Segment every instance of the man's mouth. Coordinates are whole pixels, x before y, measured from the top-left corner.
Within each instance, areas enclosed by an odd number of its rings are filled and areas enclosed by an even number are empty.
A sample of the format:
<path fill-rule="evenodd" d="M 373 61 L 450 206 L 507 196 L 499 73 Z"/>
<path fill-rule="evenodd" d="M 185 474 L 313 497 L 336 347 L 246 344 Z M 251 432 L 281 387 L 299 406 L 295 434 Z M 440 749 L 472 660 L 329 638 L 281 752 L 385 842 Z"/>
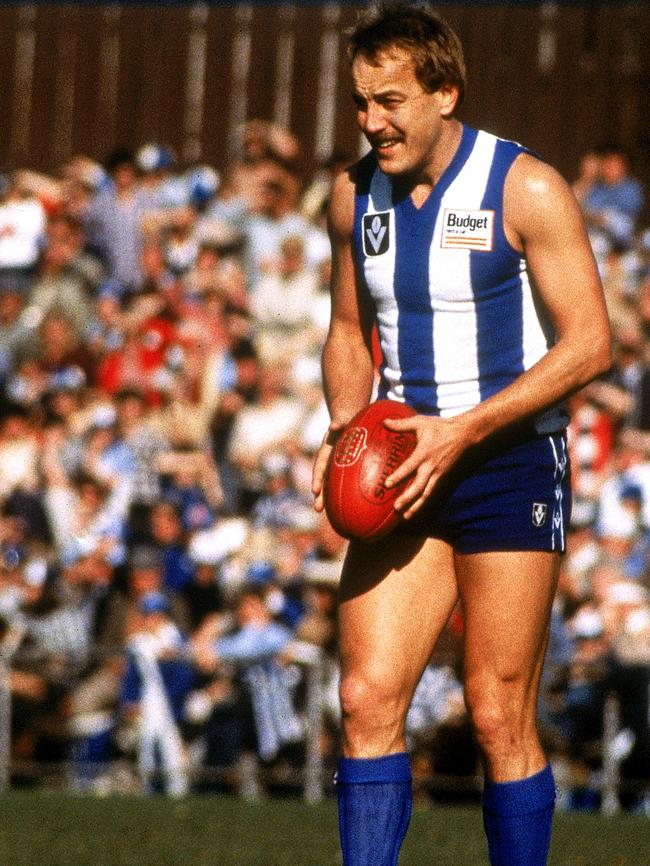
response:
<path fill-rule="evenodd" d="M 396 145 L 400 143 L 400 140 L 396 139 L 391 139 L 387 140 L 383 140 L 374 142 L 373 146 L 378 152 L 389 153 Z"/>

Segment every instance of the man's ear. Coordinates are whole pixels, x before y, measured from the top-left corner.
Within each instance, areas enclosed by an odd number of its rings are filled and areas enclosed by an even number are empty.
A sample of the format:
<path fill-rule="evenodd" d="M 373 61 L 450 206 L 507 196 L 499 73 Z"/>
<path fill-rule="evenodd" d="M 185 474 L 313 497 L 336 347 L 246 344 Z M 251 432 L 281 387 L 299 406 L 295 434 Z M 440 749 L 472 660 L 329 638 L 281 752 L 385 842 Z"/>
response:
<path fill-rule="evenodd" d="M 438 91 L 440 99 L 440 114 L 444 119 L 448 119 L 453 115 L 457 105 L 459 96 L 459 90 L 457 86 L 452 84 L 444 85 Z"/>

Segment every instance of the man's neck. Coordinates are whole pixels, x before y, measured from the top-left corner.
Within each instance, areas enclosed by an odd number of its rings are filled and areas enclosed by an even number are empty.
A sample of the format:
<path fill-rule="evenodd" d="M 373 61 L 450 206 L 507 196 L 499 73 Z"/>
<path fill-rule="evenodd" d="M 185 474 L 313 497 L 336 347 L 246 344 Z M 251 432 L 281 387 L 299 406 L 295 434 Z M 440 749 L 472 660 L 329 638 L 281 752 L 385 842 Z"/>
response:
<path fill-rule="evenodd" d="M 414 205 L 419 208 L 424 203 L 451 163 L 458 149 L 462 136 L 463 126 L 459 121 L 452 119 L 444 123 L 439 137 L 434 146 L 428 163 L 415 174 L 411 176 L 396 177 L 393 182 L 394 188 L 404 195 L 410 195 Z"/>

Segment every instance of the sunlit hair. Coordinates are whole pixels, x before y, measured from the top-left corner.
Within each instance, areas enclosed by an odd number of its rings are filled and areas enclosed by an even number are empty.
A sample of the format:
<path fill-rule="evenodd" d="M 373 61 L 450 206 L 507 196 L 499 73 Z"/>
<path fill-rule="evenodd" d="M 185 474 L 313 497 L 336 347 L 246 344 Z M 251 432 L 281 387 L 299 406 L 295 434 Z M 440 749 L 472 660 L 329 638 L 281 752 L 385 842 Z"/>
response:
<path fill-rule="evenodd" d="M 396 49 L 406 52 L 413 60 L 416 77 L 426 91 L 433 93 L 445 85 L 455 85 L 458 89 L 457 108 L 462 104 L 466 88 L 466 72 L 462 46 L 456 34 L 443 19 L 439 17 L 427 3 L 413 3 L 406 0 L 377 0 L 361 12 L 355 25 L 348 34 L 348 51 L 351 61 L 358 55 L 375 62 L 382 54 L 389 54 Z"/>

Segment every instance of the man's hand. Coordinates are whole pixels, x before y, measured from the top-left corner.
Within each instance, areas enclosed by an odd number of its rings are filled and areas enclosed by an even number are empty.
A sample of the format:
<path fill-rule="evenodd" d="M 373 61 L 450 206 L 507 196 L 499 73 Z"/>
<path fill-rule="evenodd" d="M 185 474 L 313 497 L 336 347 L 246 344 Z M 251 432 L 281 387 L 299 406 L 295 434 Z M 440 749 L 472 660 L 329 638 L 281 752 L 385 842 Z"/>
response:
<path fill-rule="evenodd" d="M 325 474 L 331 452 L 341 431 L 346 425 L 346 421 L 332 421 L 329 426 L 315 459 L 313 468 L 312 479 L 312 492 L 315 498 L 314 503 L 314 507 L 316 511 L 320 512 L 324 511 L 323 488 Z"/>
<path fill-rule="evenodd" d="M 453 419 L 417 415 L 409 418 L 399 419 L 386 419 L 385 426 L 392 431 L 410 431 L 416 433 L 417 443 L 414 452 L 385 480 L 386 487 L 393 487 L 407 478 L 411 478 L 410 483 L 402 494 L 396 500 L 394 506 L 407 519 L 413 516 L 422 506 L 431 494 L 439 478 L 450 469 L 470 443 L 459 416 Z"/>

